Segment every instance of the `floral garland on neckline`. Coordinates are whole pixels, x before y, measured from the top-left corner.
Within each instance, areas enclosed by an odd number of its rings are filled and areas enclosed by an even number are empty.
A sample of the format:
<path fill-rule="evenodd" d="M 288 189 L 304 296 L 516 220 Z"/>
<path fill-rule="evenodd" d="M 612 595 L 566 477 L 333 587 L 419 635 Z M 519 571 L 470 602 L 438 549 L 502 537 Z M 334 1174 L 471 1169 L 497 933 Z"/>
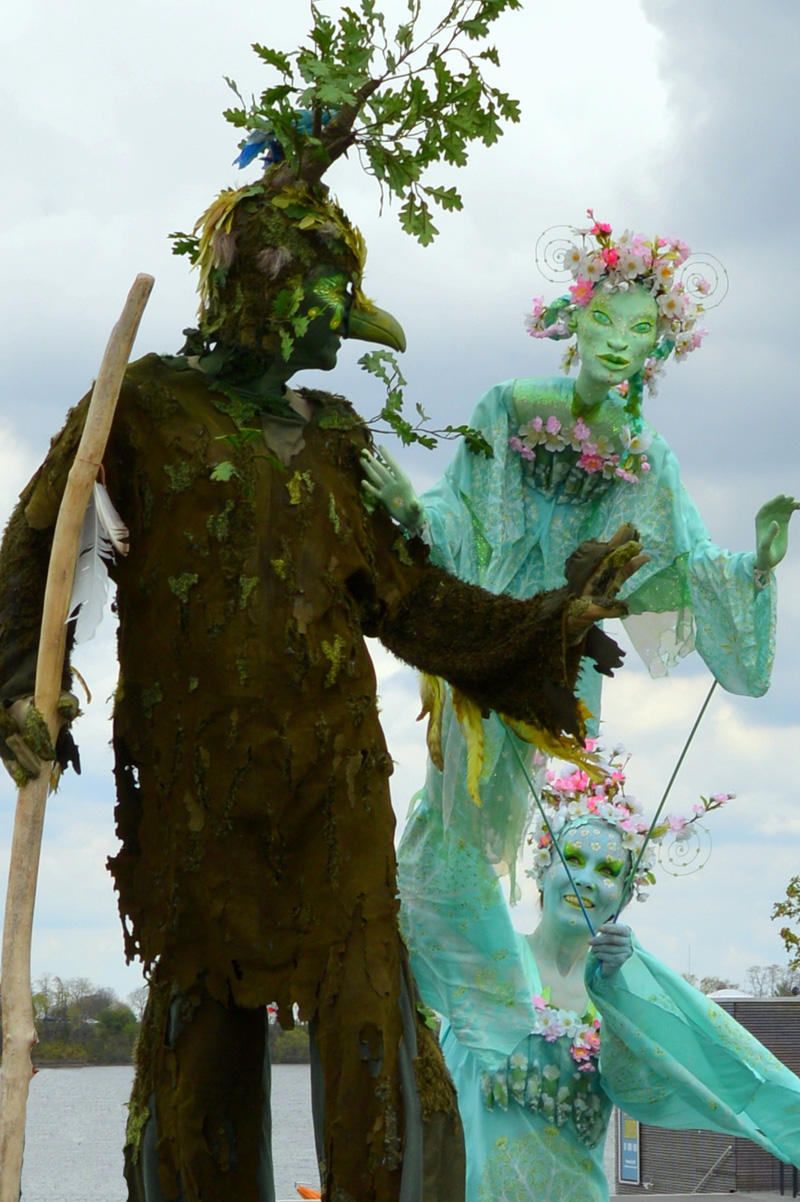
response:
<path fill-rule="evenodd" d="M 605 435 L 594 435 L 582 416 L 577 417 L 570 428 L 554 414 L 546 417 L 538 415 L 522 425 L 515 436 L 509 438 L 509 446 L 527 461 L 535 460 L 538 447 L 557 455 L 568 449 L 579 455 L 575 466 L 589 476 L 599 474 L 605 479 L 616 477 L 633 484 L 638 484 L 651 466 L 645 453 L 652 441 L 652 433 L 644 429 L 635 432 L 629 424 L 622 424 L 619 434 L 623 450 L 615 452 L 613 442 Z"/>
<path fill-rule="evenodd" d="M 533 1003 L 536 1013 L 536 1019 L 531 1034 L 537 1035 L 552 1043 L 564 1036 L 570 1036 L 572 1040 L 569 1052 L 581 1072 L 596 1072 L 600 1051 L 600 1020 L 595 1007 L 591 1002 L 582 1018 L 572 1011 L 554 1007 L 549 1004 L 550 988 L 546 986 L 541 993 L 533 995 Z"/>

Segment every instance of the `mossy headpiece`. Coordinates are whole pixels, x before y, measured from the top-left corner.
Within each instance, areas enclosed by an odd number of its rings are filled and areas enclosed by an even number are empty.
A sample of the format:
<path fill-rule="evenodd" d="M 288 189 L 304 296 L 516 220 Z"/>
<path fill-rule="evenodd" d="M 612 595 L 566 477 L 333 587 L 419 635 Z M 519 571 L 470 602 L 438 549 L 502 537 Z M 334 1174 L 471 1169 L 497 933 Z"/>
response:
<path fill-rule="evenodd" d="M 222 192 L 197 222 L 196 263 L 199 271 L 200 331 L 208 341 L 218 341 L 262 357 L 289 354 L 294 336 L 301 332 L 299 314 L 304 295 L 303 280 L 322 264 L 347 275 L 353 286 L 356 306 L 367 311 L 374 307 L 361 291 L 366 254 L 365 240 L 322 185 L 293 180 L 276 189 L 273 177 L 279 169 L 269 168 L 260 183 Z M 344 314 L 335 312 L 331 322 L 339 324 Z"/>

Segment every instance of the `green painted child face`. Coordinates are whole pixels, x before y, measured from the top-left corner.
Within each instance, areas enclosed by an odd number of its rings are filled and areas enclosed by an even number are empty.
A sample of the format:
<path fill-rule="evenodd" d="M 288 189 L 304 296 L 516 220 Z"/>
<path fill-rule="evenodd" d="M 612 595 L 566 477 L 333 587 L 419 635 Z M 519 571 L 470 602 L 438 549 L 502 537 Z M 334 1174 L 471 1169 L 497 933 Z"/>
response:
<path fill-rule="evenodd" d="M 595 929 L 613 917 L 621 899 L 627 870 L 631 867 L 629 853 L 623 848 L 621 831 L 602 821 L 594 821 L 571 827 L 560 842 L 574 882 Z M 582 928 L 588 932 L 578 901 L 559 857 L 555 851 L 543 881 L 543 921 L 557 927 Z"/>
<path fill-rule="evenodd" d="M 606 389 L 616 386 L 641 371 L 657 340 L 657 308 L 655 300 L 642 286 L 635 285 L 626 291 L 596 292 L 586 307 L 577 316 L 577 344 L 581 362 L 578 389 L 582 378 L 596 387 L 602 384 Z"/>

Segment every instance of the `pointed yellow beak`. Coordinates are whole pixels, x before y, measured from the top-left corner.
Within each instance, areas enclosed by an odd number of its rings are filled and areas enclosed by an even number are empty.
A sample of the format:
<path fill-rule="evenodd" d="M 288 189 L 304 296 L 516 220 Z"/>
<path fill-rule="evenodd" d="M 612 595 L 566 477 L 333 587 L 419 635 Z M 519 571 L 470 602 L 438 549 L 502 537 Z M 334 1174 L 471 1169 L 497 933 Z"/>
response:
<path fill-rule="evenodd" d="M 402 328 L 397 320 L 389 313 L 376 307 L 367 310 L 353 305 L 347 319 L 347 338 L 377 343 L 401 352 L 406 351 L 406 339 Z"/>

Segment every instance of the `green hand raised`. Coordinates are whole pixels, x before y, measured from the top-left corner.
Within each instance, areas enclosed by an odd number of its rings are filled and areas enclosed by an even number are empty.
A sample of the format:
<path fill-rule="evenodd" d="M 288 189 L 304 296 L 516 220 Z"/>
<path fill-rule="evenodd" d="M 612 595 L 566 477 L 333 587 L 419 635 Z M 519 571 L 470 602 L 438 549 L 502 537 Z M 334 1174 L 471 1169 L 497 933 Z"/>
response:
<path fill-rule="evenodd" d="M 411 533 L 418 533 L 424 521 L 423 510 L 410 481 L 385 447 L 379 446 L 380 459 L 365 449 L 361 454 L 362 463 L 366 477 L 362 482 L 362 489 L 375 501 L 381 504 L 393 519 L 398 521 Z"/>
<path fill-rule="evenodd" d="M 762 571 L 772 570 L 784 557 L 788 546 L 788 527 L 792 514 L 800 508 L 800 502 L 791 496 L 781 494 L 764 504 L 757 513 L 755 521 L 756 531 L 756 569 Z"/>

